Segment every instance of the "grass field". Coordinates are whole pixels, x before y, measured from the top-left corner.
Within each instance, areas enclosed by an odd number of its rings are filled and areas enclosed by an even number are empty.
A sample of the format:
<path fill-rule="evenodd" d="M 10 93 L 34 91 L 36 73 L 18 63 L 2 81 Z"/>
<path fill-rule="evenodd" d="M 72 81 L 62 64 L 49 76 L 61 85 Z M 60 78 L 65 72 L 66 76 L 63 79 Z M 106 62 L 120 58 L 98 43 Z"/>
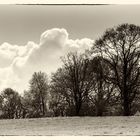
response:
<path fill-rule="evenodd" d="M 140 135 L 140 116 L 135 116 L 133 117 L 67 117 L 49 118 L 29 119 L 24 119 L 4 120 L 0 120 L 0 134 L 1 136 L 6 135 L 18 135 L 23 136 L 27 135 L 36 136 L 34 135 L 40 136 L 44 135 L 45 136 L 51 136 L 49 135 L 58 136 L 74 136 L 76 135 L 83 136 L 108 135 Z"/>

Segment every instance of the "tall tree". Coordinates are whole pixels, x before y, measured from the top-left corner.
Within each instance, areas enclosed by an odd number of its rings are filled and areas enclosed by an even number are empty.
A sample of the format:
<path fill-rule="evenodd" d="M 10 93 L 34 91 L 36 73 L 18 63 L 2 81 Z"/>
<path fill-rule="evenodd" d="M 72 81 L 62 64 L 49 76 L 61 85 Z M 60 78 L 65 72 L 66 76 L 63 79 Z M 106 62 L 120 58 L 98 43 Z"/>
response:
<path fill-rule="evenodd" d="M 138 95 L 138 90 L 140 85 L 139 80 L 140 71 L 139 67 L 140 55 L 140 47 L 139 43 L 140 39 L 140 27 L 132 24 L 123 24 L 116 27 L 106 30 L 106 31 L 102 37 L 97 40 L 96 40 L 94 45 L 93 50 L 97 49 L 98 54 L 102 55 L 102 57 L 106 58 L 106 62 L 111 66 L 112 70 L 112 75 L 110 79 L 114 84 L 118 86 L 120 93 L 125 117 L 126 116 L 131 115 L 131 105 L 136 96 L 137 93 Z"/>
<path fill-rule="evenodd" d="M 68 97 L 66 98 L 67 100 L 69 96 L 70 98 L 71 97 L 75 107 L 75 115 L 77 116 L 79 115 L 82 104 L 83 101 L 86 96 L 88 96 L 88 94 L 91 90 L 94 84 L 92 67 L 90 67 L 89 59 L 84 55 L 83 54 L 73 53 L 69 53 L 66 57 L 61 60 L 63 60 L 63 64 L 62 68 L 63 70 L 60 77 L 57 76 L 57 77 L 57 81 L 56 79 L 55 81 L 56 77 L 53 81 L 54 83 L 58 82 L 60 86 L 59 87 L 65 91 L 64 95 Z M 62 79 L 60 80 L 59 81 L 58 79 Z"/>
<path fill-rule="evenodd" d="M 45 73 L 41 72 L 35 72 L 33 75 L 31 80 L 30 81 L 30 85 L 29 94 L 32 94 L 32 105 L 34 106 L 36 113 L 37 116 L 45 116 L 46 114 L 46 103 L 48 95 L 48 91 L 49 89 L 47 75 Z"/>

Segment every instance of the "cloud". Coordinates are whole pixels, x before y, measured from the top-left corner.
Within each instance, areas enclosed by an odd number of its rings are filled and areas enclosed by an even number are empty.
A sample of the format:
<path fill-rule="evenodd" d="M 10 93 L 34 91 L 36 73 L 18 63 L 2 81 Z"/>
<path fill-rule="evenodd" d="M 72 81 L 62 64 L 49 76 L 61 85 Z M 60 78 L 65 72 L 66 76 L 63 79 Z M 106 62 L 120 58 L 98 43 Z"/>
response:
<path fill-rule="evenodd" d="M 8 87 L 13 87 L 11 88 L 17 89 L 18 84 L 17 86 L 17 84 L 22 80 L 20 79 L 19 78 L 14 72 L 11 67 L 7 67 L 5 68 L 0 68 L 0 89 L 2 90 Z"/>
<path fill-rule="evenodd" d="M 53 29 L 45 31 L 46 32 L 42 33 L 40 40 L 40 45 L 44 45 L 44 44 L 48 43 L 55 46 L 57 45 L 57 47 L 63 47 L 65 43 L 68 39 L 68 34 L 66 30 L 62 28 L 63 29 L 54 28 Z"/>
<path fill-rule="evenodd" d="M 67 50 L 64 52 L 77 51 L 81 53 L 84 53 L 85 50 L 90 49 L 93 45 L 94 40 L 93 42 L 93 40 L 86 38 L 82 38 L 84 39 L 79 39 L 73 40 L 69 39 L 66 44 L 65 46 L 65 50 Z"/>
<path fill-rule="evenodd" d="M 15 89 L 20 92 L 28 88 L 28 83 L 34 71 L 43 71 L 50 75 L 51 72 L 55 72 L 56 69 L 61 66 L 62 61 L 61 63 L 60 57 L 65 55 L 69 52 L 74 51 L 84 52 L 86 48 L 87 49 L 91 48 L 93 43 L 93 40 L 86 38 L 73 40 L 69 39 L 69 35 L 66 29 L 53 28 L 53 29 L 48 30 L 41 34 L 39 44 L 33 43 L 35 42 L 30 41 L 25 45 L 24 46 L 12 45 L 8 43 L 3 43 L 0 47 L 0 90 L 3 90 L 3 88 L 10 87 Z"/>

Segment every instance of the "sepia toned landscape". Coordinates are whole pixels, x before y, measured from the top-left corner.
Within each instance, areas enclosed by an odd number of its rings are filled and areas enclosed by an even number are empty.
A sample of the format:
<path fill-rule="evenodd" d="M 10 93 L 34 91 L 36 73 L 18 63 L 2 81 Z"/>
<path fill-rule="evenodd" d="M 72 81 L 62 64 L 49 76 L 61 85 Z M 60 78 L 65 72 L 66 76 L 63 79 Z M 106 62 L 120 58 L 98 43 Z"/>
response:
<path fill-rule="evenodd" d="M 140 5 L 0 5 L 0 16 L 1 20 L 0 25 L 0 127 L 0 136 L 106 136 L 135 136 L 140 135 L 140 24 L 139 11 Z"/>

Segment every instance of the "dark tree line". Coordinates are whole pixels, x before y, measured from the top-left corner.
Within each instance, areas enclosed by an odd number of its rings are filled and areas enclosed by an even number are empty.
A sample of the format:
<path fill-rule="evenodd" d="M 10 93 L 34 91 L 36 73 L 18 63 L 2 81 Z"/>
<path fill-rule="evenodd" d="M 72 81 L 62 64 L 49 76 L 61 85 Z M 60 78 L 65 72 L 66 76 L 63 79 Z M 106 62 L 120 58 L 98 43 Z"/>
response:
<path fill-rule="evenodd" d="M 132 24 L 123 24 L 113 28 L 107 29 L 101 37 L 95 41 L 92 48 L 83 54 L 76 52 L 67 54 L 66 56 L 62 58 L 63 65 L 54 73 L 51 76 L 50 81 L 48 81 L 47 75 L 43 72 L 35 72 L 29 82 L 29 88 L 22 96 L 17 92 L 10 88 L 5 89 L 1 94 L 0 99 L 1 118 L 10 118 L 8 119 L 19 118 L 44 117 L 51 116 L 92 116 L 115 115 L 122 115 L 126 116 L 133 115 L 140 109 L 140 71 L 139 67 L 140 55 L 140 27 Z"/>

